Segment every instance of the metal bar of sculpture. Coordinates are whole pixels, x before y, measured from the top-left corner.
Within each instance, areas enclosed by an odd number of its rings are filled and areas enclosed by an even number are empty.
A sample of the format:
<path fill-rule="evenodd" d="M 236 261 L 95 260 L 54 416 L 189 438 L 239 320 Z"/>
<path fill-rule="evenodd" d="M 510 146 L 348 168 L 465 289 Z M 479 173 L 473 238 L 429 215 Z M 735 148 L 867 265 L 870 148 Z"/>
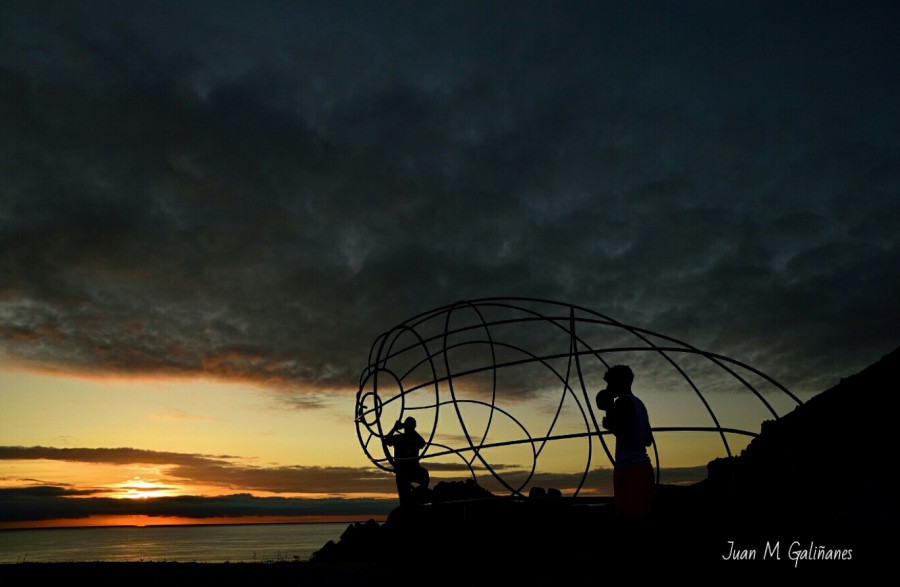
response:
<path fill-rule="evenodd" d="M 646 365 L 648 355 L 672 369 L 663 371 L 669 381 L 681 379 L 699 403 L 710 424 L 687 426 L 653 426 L 654 437 L 668 433 L 717 434 L 727 457 L 733 452 L 727 436 L 754 437 L 756 433 L 741 427 L 723 426 L 696 379 L 698 372 L 724 377 L 740 391 L 747 392 L 776 420 L 779 412 L 751 380 L 752 376 L 794 406 L 802 401 L 764 372 L 734 359 L 699 349 L 669 336 L 626 324 L 580 306 L 534 298 L 487 298 L 459 302 L 417 315 L 377 337 L 371 348 L 367 366 L 361 374 L 355 412 L 358 439 L 367 457 L 379 468 L 392 472 L 396 462 L 384 440 L 395 419 L 382 420 L 390 414 L 400 421 L 407 412 L 416 414 L 421 430 L 428 430 L 420 460 L 437 463 L 446 456 L 460 459 L 469 475 L 476 479 L 478 473 L 492 479 L 512 495 L 520 495 L 539 471 L 538 462 L 549 443 L 585 439 L 585 460 L 572 496 L 581 492 L 591 471 L 594 441 L 599 442 L 611 466 L 615 461 L 605 439 L 609 432 L 600 428 L 591 397 L 597 391 L 594 379 L 622 357 L 636 357 Z M 548 393 L 559 393 L 559 401 L 543 432 L 533 435 L 523 415 L 515 415 L 511 405 Z M 526 448 L 526 462 L 515 467 L 493 462 L 486 453 L 505 447 Z M 559 430 L 565 406 L 572 406 L 572 416 L 567 412 L 566 426 L 584 426 L 578 431 Z M 661 466 L 656 440 L 653 445 L 658 484 Z M 453 447 L 451 429 L 461 431 L 462 445 Z M 524 369 L 537 374 L 534 381 L 518 381 Z M 594 340 L 602 333 L 611 343 L 599 345 Z M 694 359 L 693 367 L 685 367 L 677 359 Z M 500 381 L 501 374 L 508 374 L 505 387 Z M 475 409 L 479 422 L 469 420 Z M 501 406 L 501 390 L 508 404 Z"/>

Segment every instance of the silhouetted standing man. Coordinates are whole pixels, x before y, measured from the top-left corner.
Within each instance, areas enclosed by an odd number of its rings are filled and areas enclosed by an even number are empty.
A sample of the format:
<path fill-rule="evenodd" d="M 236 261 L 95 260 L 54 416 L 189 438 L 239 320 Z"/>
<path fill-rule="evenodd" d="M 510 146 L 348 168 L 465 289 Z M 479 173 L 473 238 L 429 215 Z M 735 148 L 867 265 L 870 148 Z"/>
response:
<path fill-rule="evenodd" d="M 603 426 L 615 434 L 616 440 L 614 475 L 614 501 L 617 513 L 646 515 L 651 511 L 655 489 L 654 472 L 646 449 L 653 444 L 653 437 L 646 408 L 641 400 L 633 395 L 631 388 L 634 377 L 632 370 L 627 365 L 615 365 L 603 376 L 608 386 L 596 396 L 597 407 L 608 414 L 602 420 Z"/>
<path fill-rule="evenodd" d="M 420 489 L 427 489 L 430 478 L 428 471 L 419 464 L 419 451 L 425 447 L 425 441 L 416 430 L 416 420 L 412 417 L 407 417 L 404 422 L 397 422 L 384 440 L 385 444 L 394 447 L 394 469 L 399 497 L 401 505 L 415 502 L 413 491 L 413 483 L 417 484 Z"/>

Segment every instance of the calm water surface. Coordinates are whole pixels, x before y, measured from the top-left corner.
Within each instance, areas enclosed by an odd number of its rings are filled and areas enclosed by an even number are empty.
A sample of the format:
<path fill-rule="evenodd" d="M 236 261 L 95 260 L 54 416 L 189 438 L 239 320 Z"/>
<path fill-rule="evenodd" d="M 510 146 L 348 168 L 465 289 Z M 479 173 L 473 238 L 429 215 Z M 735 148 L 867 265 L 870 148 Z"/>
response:
<path fill-rule="evenodd" d="M 337 541 L 349 524 L 343 523 L 145 527 L 118 527 L 10 530 L 0 531 L 0 563 L 35 562 L 143 561 L 199 562 L 266 562 L 306 560 L 329 540 Z"/>

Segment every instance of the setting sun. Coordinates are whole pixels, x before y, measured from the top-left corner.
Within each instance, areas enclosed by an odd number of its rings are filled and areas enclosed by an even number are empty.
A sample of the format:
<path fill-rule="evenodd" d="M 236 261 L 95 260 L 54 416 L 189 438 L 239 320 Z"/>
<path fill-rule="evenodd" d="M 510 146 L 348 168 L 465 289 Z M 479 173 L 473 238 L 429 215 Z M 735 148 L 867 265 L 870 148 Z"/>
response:
<path fill-rule="evenodd" d="M 121 499 L 142 499 L 158 497 L 174 496 L 178 494 L 175 488 L 153 481 L 144 480 L 139 477 L 135 477 L 128 481 L 115 485 L 116 492 L 110 495 L 110 497 Z"/>

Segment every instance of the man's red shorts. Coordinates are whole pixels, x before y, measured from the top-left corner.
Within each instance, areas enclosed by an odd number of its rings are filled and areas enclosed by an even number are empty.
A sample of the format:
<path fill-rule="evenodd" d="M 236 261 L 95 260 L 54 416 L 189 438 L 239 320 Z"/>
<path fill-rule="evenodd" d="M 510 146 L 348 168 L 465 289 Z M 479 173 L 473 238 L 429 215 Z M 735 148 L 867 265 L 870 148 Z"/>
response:
<path fill-rule="evenodd" d="M 625 514 L 647 514 L 651 512 L 655 490 L 655 481 L 653 469 L 651 463 L 647 463 L 623 469 L 614 468 L 614 501 L 617 512 Z"/>

